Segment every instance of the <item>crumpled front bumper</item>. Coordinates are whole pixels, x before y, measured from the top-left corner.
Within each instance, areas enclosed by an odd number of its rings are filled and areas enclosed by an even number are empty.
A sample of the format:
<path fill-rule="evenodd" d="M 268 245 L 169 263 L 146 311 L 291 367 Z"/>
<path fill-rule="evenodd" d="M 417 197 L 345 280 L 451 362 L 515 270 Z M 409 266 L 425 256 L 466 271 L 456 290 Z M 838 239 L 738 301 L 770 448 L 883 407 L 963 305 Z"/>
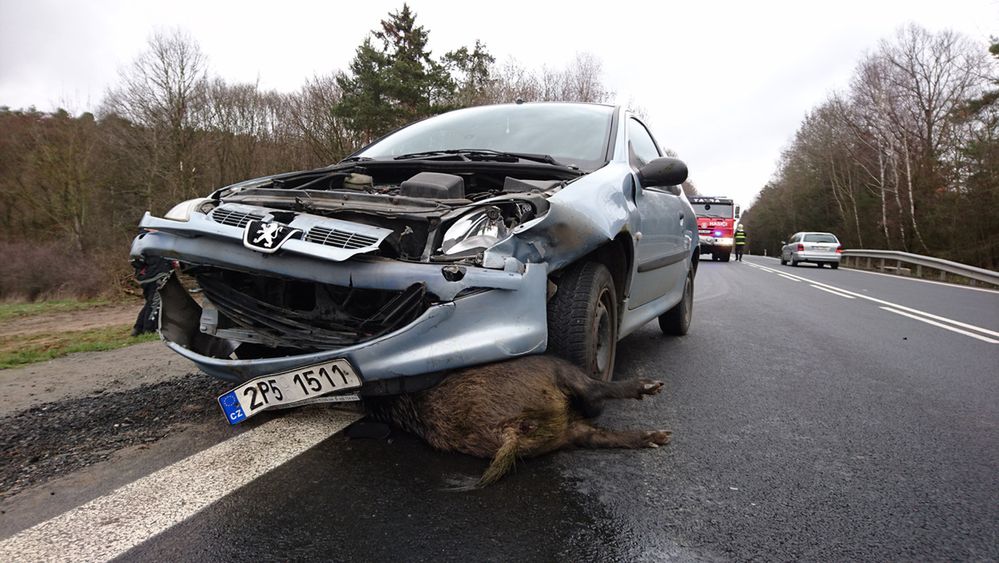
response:
<path fill-rule="evenodd" d="M 146 215 L 140 225 L 148 230 L 133 241 L 132 257 L 161 256 L 191 263 L 337 285 L 386 290 L 401 290 L 415 283 L 425 283 L 429 294 L 436 296 L 436 302 L 411 323 L 386 335 L 354 345 L 298 355 L 253 359 L 230 359 L 234 343 L 200 332 L 200 306 L 175 282 L 162 290 L 161 333 L 171 349 L 196 363 L 206 373 L 226 380 L 237 382 L 340 358 L 348 359 L 365 382 L 413 376 L 544 352 L 547 344 L 547 267 L 544 263 L 523 264 L 511 257 L 503 270 L 436 264 L 410 263 L 374 257 L 357 257 L 344 261 L 326 260 L 297 253 L 264 254 L 248 249 L 226 236 L 206 236 L 177 223 Z"/>

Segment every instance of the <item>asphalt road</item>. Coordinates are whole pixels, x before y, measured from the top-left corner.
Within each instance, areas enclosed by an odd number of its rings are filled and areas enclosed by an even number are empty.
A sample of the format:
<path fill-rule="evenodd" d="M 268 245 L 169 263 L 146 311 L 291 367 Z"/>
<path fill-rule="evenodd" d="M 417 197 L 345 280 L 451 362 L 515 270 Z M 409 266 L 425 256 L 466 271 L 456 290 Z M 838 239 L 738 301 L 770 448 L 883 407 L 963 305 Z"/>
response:
<path fill-rule="evenodd" d="M 777 560 L 997 560 L 999 549 L 999 294 L 853 271 L 783 266 L 773 259 L 747 256 L 745 263 L 702 263 L 696 282 L 694 324 L 686 338 L 664 338 L 654 322 L 619 343 L 617 378 L 652 377 L 666 381 L 664 394 L 644 401 L 614 403 L 599 422 L 607 426 L 673 430 L 673 443 L 659 450 L 562 452 L 518 464 L 516 472 L 490 488 L 463 494 L 444 490 L 455 476 L 476 476 L 486 465 L 482 460 L 432 451 L 417 439 L 395 432 L 389 440 L 350 440 L 339 432 L 258 477 L 234 483 L 222 497 L 174 525 L 149 531 L 136 546 L 120 554 L 120 560 L 481 560 L 494 561 Z M 222 458 L 236 469 L 268 456 L 263 445 L 234 446 Z M 145 497 L 155 503 L 172 491 L 150 489 Z M 196 486 L 201 473 L 187 469 L 186 479 Z"/>

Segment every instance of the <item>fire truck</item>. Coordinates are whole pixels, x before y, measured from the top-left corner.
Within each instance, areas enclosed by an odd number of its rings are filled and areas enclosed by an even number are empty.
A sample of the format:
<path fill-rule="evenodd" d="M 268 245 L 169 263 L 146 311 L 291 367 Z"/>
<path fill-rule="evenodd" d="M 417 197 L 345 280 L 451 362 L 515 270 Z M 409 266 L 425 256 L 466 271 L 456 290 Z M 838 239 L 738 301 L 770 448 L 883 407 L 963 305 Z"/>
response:
<path fill-rule="evenodd" d="M 711 254 L 713 260 L 728 262 L 733 251 L 734 239 L 734 234 L 739 221 L 740 209 L 731 198 L 710 196 L 689 196 L 689 200 L 697 216 L 697 221 L 701 254 Z"/>

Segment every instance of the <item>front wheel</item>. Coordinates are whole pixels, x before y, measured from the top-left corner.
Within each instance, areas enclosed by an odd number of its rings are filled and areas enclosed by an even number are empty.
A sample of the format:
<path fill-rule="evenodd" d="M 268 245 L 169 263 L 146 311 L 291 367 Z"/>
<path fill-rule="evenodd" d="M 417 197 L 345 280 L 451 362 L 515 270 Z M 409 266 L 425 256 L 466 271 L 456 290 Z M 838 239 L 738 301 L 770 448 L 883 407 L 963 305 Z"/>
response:
<path fill-rule="evenodd" d="M 788 261 L 782 257 L 780 260 L 780 264 L 783 266 L 786 266 L 788 262 Z"/>
<path fill-rule="evenodd" d="M 613 375 L 618 329 L 617 296 L 612 275 L 602 263 L 587 262 L 569 267 L 559 279 L 556 292 L 548 305 L 548 351 L 577 365 L 594 379 L 610 381 Z"/>
<path fill-rule="evenodd" d="M 692 319 L 693 307 L 694 278 L 692 270 L 688 270 L 681 301 L 671 309 L 659 316 L 658 320 L 660 327 L 664 334 L 676 336 L 682 336 L 688 333 Z"/>

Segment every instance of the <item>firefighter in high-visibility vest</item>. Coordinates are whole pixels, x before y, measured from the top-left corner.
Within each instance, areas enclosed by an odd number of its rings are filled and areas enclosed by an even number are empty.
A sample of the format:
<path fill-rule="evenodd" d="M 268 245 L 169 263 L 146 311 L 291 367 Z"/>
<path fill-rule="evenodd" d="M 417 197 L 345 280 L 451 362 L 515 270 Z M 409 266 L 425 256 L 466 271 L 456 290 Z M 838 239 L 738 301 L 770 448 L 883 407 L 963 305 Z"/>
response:
<path fill-rule="evenodd" d="M 739 224 L 735 233 L 734 238 L 736 257 L 736 261 L 741 261 L 746 244 L 746 235 L 743 226 Z"/>

